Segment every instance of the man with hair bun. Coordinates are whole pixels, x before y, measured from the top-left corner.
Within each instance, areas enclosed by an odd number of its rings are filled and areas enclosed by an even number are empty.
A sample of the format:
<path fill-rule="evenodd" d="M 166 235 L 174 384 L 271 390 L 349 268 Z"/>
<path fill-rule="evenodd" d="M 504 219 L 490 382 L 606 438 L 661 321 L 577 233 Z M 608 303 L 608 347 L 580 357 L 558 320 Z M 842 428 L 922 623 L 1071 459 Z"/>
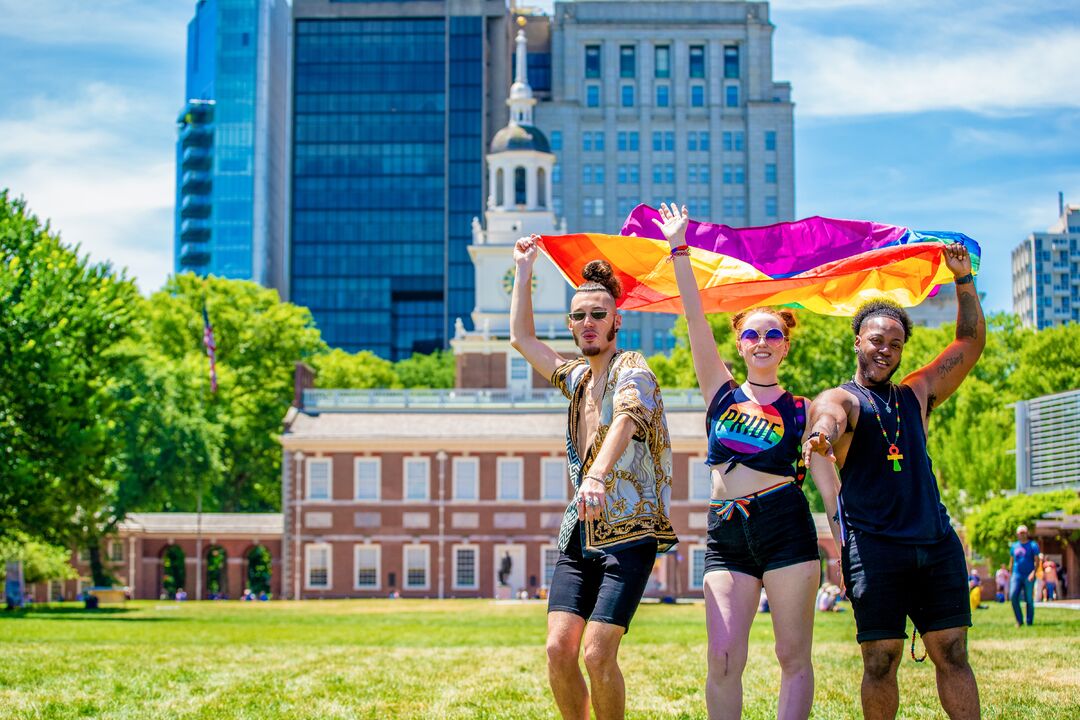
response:
<path fill-rule="evenodd" d="M 672 468 L 670 441 L 658 382 L 640 353 L 617 350 L 616 338 L 622 319 L 615 306 L 622 289 L 609 264 L 597 259 L 583 268 L 584 283 L 577 287 L 568 316 L 568 326 L 583 357 L 564 358 L 536 337 L 530 289 L 538 249 L 534 237 L 518 239 L 514 250 L 515 272 L 511 302 L 511 345 L 570 400 L 566 441 L 569 475 L 576 494 L 565 512 L 559 535 L 560 556 L 554 570 L 549 593 L 547 646 L 549 681 L 563 718 L 588 718 L 590 701 L 597 718 L 623 718 L 625 707 L 625 685 L 617 661 L 617 651 L 647 585 L 658 552 L 666 552 L 678 542 L 668 517 Z M 578 664 L 582 644 L 590 683 L 588 688 Z"/>
<path fill-rule="evenodd" d="M 823 496 L 835 536 L 840 539 L 842 573 L 853 608 L 864 667 L 861 689 L 863 714 L 867 718 L 894 718 L 899 706 L 897 672 L 906 636 L 906 618 L 911 617 L 914 627 L 911 653 L 914 660 L 915 632 L 922 634 L 926 652 L 935 665 L 939 699 L 950 718 L 979 718 L 980 710 L 977 683 L 968 661 L 967 630 L 971 622 L 964 551 L 942 503 L 925 442 L 930 413 L 959 387 L 982 353 L 986 337 L 985 321 L 973 280 L 968 250 L 961 244 L 951 244 L 944 251 L 944 261 L 954 274 L 958 311 L 954 341 L 929 364 L 907 375 L 898 385 L 891 382 L 911 332 L 911 320 L 902 308 L 885 300 L 864 304 L 852 320 L 857 370 L 851 381 L 821 394 L 812 404 L 803 453 L 813 475 L 832 478 L 839 467 L 839 492 Z"/>

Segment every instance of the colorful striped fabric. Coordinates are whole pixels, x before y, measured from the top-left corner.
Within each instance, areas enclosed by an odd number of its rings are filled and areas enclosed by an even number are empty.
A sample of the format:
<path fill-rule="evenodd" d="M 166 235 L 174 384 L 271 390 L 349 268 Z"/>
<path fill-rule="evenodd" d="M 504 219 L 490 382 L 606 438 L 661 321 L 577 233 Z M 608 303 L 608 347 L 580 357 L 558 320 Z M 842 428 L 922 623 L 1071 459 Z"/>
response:
<path fill-rule="evenodd" d="M 687 244 L 692 248 L 691 261 L 706 313 L 733 312 L 760 305 L 797 307 L 828 315 L 852 315 L 864 301 L 885 296 L 908 308 L 927 298 L 938 285 L 952 282 L 952 275 L 944 263 L 943 248 L 947 243 L 962 242 L 972 255 L 973 272 L 978 272 L 980 245 L 964 234 L 944 231 L 922 232 L 871 222 L 812 217 L 800 221 L 743 229 L 691 220 L 687 233 Z M 619 307 L 625 310 L 683 313 L 672 263 L 668 262 L 669 246 L 652 220 L 660 218 L 657 210 L 641 204 L 629 215 L 620 236 L 591 233 L 541 237 L 539 245 L 573 286 L 582 283 L 581 269 L 592 259 L 607 259 L 624 285 Z"/>

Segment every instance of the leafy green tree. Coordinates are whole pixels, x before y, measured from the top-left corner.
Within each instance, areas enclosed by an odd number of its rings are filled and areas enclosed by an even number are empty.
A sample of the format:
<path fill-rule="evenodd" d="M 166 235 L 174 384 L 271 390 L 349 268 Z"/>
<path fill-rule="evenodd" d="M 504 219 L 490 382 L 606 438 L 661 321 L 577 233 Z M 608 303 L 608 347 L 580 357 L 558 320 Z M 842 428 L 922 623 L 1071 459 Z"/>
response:
<path fill-rule="evenodd" d="M 400 360 L 393 365 L 399 386 L 406 388 L 454 388 L 455 376 L 455 361 L 454 354 L 449 351 L 436 351 L 430 354 L 414 354 L 408 358 Z"/>
<path fill-rule="evenodd" d="M 22 561 L 24 581 L 28 584 L 52 580 L 74 579 L 78 575 L 71 564 L 71 550 L 65 547 L 47 544 L 36 540 L 28 534 L 21 531 L 14 531 L 0 538 L 0 583 L 6 578 L 6 563 L 14 561 Z"/>
<path fill-rule="evenodd" d="M 113 392 L 123 371 L 123 358 L 108 351 L 131 336 L 139 296 L 134 285 L 106 264 L 94 264 L 61 243 L 60 238 L 28 211 L 24 201 L 11 199 L 5 190 L 0 193 L 0 458 L 0 534 L 18 530 L 49 543 L 66 545 L 77 539 L 80 525 L 91 522 L 107 501 L 113 479 L 112 461 L 124 423 L 123 410 Z"/>
<path fill-rule="evenodd" d="M 1010 561 L 1008 546 L 1015 538 L 1016 527 L 1023 524 L 1034 530 L 1035 522 L 1050 512 L 1062 511 L 1068 514 L 1080 514 L 1080 497 L 1075 491 L 1058 491 L 1026 495 L 1000 496 L 987 500 L 967 515 L 965 522 L 967 540 L 975 551 L 991 560 L 994 565 Z M 1074 531 L 1066 540 L 1075 541 L 1080 537 L 1080 531 Z"/>
<path fill-rule="evenodd" d="M 316 372 L 315 382 L 318 387 L 327 389 L 346 388 L 364 389 L 377 388 L 393 388 L 401 386 L 394 364 L 368 351 L 349 353 L 341 349 L 333 349 L 328 352 L 314 356 L 310 362 Z"/>
<path fill-rule="evenodd" d="M 293 396 L 293 368 L 297 361 L 308 361 L 326 349 L 308 309 L 280 301 L 277 293 L 250 282 L 185 274 L 172 277 L 163 289 L 149 298 L 141 337 L 143 346 L 188 370 L 185 375 L 200 397 L 184 399 L 191 414 L 201 414 L 216 430 L 219 455 L 216 459 L 208 446 L 202 472 L 196 472 L 205 511 L 273 511 L 280 506 L 280 447 L 275 437 Z M 208 308 L 217 346 L 218 393 L 211 392 L 203 334 L 202 307 Z"/>

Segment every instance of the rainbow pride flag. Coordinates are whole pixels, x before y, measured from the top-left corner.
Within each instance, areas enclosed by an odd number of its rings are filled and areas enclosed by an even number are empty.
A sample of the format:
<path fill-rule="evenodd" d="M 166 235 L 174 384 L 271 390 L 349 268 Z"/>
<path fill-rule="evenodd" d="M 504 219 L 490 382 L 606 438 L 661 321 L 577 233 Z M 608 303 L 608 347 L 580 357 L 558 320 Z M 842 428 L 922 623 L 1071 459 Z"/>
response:
<path fill-rule="evenodd" d="M 793 222 L 744 229 L 691 220 L 687 233 L 687 243 L 692 249 L 690 258 L 706 313 L 733 312 L 760 305 L 796 307 L 827 315 L 852 315 L 865 300 L 887 297 L 906 307 L 916 306 L 934 292 L 935 288 L 954 279 L 944 262 L 943 249 L 947 243 L 962 242 L 971 254 L 974 273 L 978 271 L 981 249 L 975 241 L 960 232 L 922 231 L 865 221 L 829 219 L 816 216 Z M 620 235 L 588 233 L 541 237 L 539 245 L 574 287 L 584 281 L 580 272 L 589 260 L 606 259 L 623 283 L 624 293 L 617 306 L 625 310 L 683 313 L 673 266 L 669 261 L 669 245 L 652 220 L 660 218 L 658 210 L 640 204 L 630 213 Z"/>

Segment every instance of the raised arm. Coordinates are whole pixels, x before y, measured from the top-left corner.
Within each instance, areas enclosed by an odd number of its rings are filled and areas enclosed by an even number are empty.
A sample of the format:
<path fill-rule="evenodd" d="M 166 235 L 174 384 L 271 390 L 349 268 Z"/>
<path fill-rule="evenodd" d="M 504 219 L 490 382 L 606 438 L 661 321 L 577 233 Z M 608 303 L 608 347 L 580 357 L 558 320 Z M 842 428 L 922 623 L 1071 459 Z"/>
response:
<path fill-rule="evenodd" d="M 685 247 L 685 236 L 689 219 L 686 207 L 679 208 L 675 203 L 662 203 L 660 207 L 662 221 L 654 220 L 671 246 L 672 254 L 669 259 L 673 263 L 679 291 L 686 318 L 693 362 L 700 389 L 707 405 L 711 402 L 719 389 L 733 377 L 720 357 L 712 331 L 704 313 L 688 249 L 680 250 Z"/>
<path fill-rule="evenodd" d="M 556 369 L 567 360 L 549 346 L 538 339 L 535 330 L 531 293 L 533 267 L 539 251 L 532 237 L 517 239 L 514 250 L 515 273 L 511 299 L 511 345 L 545 378 L 550 378 Z"/>
<path fill-rule="evenodd" d="M 945 247 L 945 262 L 954 275 L 958 309 L 954 341 L 930 363 L 908 375 L 902 382 L 914 390 L 922 403 L 927 417 L 934 408 L 946 400 L 960 385 L 980 357 L 986 342 L 986 323 L 971 272 L 971 261 L 967 248 L 958 242 Z"/>

